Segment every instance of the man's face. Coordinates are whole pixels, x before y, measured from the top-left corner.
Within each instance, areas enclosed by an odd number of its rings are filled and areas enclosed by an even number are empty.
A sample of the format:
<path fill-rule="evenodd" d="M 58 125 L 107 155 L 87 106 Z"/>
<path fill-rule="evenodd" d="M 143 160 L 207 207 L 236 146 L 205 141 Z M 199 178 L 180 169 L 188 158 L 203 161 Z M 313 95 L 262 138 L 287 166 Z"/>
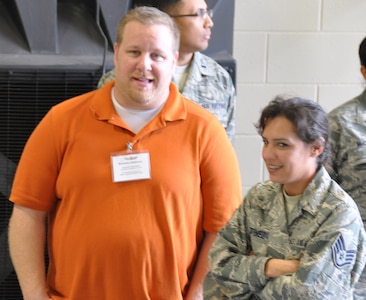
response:
<path fill-rule="evenodd" d="M 173 50 L 173 36 L 169 28 L 163 25 L 145 25 L 135 21 L 126 24 L 123 34 L 123 38 L 120 45 L 115 44 L 114 55 L 115 71 L 116 75 L 115 84 L 115 95 L 118 102 L 122 105 L 128 108 L 139 109 L 151 109 L 160 106 L 167 98 L 169 94 L 169 85 L 177 62 L 178 52 Z"/>
<path fill-rule="evenodd" d="M 197 16 L 188 16 L 184 17 L 179 17 L 173 18 L 179 28 L 181 33 L 180 44 L 180 52 L 184 52 L 186 53 L 205 50 L 208 46 L 209 41 L 211 36 L 211 28 L 213 27 L 213 23 L 212 19 L 208 15 L 204 18 Z M 181 0 L 172 10 L 168 12 L 171 15 L 179 15 L 192 14 L 196 13 L 200 10 L 207 10 L 207 3 L 203 0 Z"/>

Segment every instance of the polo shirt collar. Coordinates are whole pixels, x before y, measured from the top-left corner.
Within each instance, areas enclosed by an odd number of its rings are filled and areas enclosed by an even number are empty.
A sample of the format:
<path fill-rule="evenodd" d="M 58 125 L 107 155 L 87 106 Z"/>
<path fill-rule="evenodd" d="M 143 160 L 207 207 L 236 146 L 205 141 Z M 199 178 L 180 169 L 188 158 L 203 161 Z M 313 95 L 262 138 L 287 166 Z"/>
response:
<path fill-rule="evenodd" d="M 112 88 L 114 85 L 114 80 L 107 83 L 101 89 L 96 90 L 91 101 L 90 108 L 95 117 L 99 120 L 111 121 L 115 119 L 117 115 L 112 102 L 111 95 Z M 181 120 L 186 119 L 187 115 L 187 107 L 183 96 L 179 92 L 175 84 L 170 82 L 170 93 L 168 98 L 164 106 L 158 115 L 153 120 L 159 119 L 164 124 L 167 122 Z"/>

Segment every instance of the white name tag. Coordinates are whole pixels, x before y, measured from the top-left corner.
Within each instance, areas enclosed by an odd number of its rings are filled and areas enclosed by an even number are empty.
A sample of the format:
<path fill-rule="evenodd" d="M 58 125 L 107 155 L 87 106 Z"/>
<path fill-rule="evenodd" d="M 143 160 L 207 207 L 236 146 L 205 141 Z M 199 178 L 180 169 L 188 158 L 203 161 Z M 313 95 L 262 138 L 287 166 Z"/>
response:
<path fill-rule="evenodd" d="M 116 152 L 111 154 L 112 176 L 113 182 L 121 182 L 137 180 L 149 179 L 151 178 L 150 165 L 150 159 L 149 152 L 145 151 L 129 151 L 127 152 Z"/>

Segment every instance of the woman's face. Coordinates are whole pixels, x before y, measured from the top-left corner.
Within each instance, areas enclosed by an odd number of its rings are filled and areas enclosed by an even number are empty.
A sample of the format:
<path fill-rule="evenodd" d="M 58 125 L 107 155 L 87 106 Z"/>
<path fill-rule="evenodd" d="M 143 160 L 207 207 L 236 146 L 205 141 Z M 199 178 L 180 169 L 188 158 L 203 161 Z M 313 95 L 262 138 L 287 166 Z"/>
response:
<path fill-rule="evenodd" d="M 298 136 L 295 130 L 293 123 L 283 116 L 279 116 L 268 120 L 262 134 L 263 142 L 262 156 L 265 162 L 271 181 L 283 184 L 285 190 L 288 195 L 297 195 L 302 194 L 309 183 L 315 175 L 317 167 L 316 157 L 323 151 L 318 147 L 314 147 L 314 145 L 303 142 Z"/>

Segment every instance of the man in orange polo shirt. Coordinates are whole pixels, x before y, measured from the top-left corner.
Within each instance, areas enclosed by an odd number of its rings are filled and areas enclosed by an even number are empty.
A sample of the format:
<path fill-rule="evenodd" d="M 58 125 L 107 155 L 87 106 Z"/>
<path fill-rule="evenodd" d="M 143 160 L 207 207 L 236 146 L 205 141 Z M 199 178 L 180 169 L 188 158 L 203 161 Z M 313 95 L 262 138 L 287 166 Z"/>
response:
<path fill-rule="evenodd" d="M 62 299 L 85 299 L 92 300 L 115 299 L 200 299 L 202 295 L 202 281 L 207 269 L 207 253 L 218 232 L 226 223 L 241 201 L 240 178 L 236 156 L 223 127 L 216 118 L 203 108 L 182 96 L 170 81 L 178 58 L 179 30 L 168 15 L 154 8 L 141 7 L 129 11 L 120 23 L 115 48 L 115 61 L 116 79 L 98 90 L 67 100 L 51 109 L 33 132 L 26 145 L 19 163 L 10 199 L 15 205 L 8 229 L 11 255 L 25 300 Z M 47 276 L 45 272 L 44 249 L 48 233 L 49 265 Z"/>

